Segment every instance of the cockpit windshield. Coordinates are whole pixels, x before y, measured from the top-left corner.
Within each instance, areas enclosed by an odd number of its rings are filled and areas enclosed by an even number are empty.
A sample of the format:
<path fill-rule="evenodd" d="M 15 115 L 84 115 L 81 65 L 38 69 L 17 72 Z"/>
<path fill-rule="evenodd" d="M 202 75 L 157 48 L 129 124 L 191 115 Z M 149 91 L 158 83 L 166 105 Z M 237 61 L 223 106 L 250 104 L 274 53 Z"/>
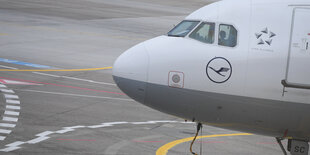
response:
<path fill-rule="evenodd" d="M 189 21 L 185 20 L 183 21 L 176 26 L 170 31 L 168 32 L 168 36 L 179 37 L 183 37 L 187 35 L 192 29 L 196 27 L 196 25 L 200 22 L 198 21 Z"/>

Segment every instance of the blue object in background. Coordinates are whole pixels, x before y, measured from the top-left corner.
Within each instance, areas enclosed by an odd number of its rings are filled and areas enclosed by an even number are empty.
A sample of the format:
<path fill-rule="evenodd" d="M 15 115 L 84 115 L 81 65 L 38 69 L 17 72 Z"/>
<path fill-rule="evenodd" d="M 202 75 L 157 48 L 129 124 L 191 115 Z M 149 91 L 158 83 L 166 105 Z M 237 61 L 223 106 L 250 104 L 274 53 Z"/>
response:
<path fill-rule="evenodd" d="M 54 68 L 49 66 L 44 65 L 34 64 L 26 62 L 19 61 L 15 60 L 11 60 L 2 58 L 0 58 L 0 62 L 10 63 L 20 65 L 31 67 L 38 68 L 42 68 L 49 69 Z"/>

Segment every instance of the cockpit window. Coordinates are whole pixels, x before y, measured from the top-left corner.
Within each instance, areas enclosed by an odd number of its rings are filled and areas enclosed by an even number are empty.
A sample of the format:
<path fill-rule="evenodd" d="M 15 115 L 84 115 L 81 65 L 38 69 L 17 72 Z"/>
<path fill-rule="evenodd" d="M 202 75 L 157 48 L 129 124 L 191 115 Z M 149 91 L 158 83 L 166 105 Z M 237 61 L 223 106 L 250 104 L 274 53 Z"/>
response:
<path fill-rule="evenodd" d="M 190 21 L 184 20 L 175 27 L 169 32 L 168 31 L 168 36 L 179 37 L 184 37 L 200 22 L 198 21 Z"/>
<path fill-rule="evenodd" d="M 202 42 L 211 44 L 215 41 L 214 40 L 215 24 L 213 23 L 201 23 L 189 36 L 189 37 L 197 40 Z"/>
<path fill-rule="evenodd" d="M 221 24 L 219 28 L 219 33 L 218 44 L 222 46 L 235 47 L 237 43 L 237 30 L 231 25 L 229 25 Z"/>

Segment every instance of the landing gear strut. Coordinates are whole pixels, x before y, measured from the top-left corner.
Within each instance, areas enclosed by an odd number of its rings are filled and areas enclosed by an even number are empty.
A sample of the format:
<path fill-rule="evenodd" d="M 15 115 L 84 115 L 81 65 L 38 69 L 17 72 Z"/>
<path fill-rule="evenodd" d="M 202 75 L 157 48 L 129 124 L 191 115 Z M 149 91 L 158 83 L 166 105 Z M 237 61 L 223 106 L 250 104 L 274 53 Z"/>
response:
<path fill-rule="evenodd" d="M 197 124 L 197 129 L 196 134 L 192 142 L 191 143 L 190 148 L 190 152 L 194 155 L 198 155 L 198 154 L 192 151 L 192 147 L 198 135 L 200 130 L 201 130 L 202 126 L 202 124 L 200 123 Z"/>
<path fill-rule="evenodd" d="M 286 149 L 285 151 L 283 144 L 282 143 L 283 138 L 276 137 L 276 139 L 281 149 L 284 154 L 285 155 L 287 155 Z"/>

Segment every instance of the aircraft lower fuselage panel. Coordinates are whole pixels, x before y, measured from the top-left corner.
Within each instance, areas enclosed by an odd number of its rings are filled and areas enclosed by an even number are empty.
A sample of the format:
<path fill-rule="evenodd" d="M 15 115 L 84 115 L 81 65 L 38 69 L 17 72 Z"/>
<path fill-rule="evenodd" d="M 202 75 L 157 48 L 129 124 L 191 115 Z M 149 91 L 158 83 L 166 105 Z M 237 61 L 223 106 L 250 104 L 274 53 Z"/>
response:
<path fill-rule="evenodd" d="M 246 132 L 251 132 L 255 131 L 256 134 L 269 135 L 275 137 L 288 136 L 305 138 L 306 137 L 310 137 L 310 124 L 308 124 L 310 117 L 310 105 L 306 104 L 299 104 L 288 102 L 246 97 L 215 93 L 186 89 L 175 88 L 167 86 L 128 79 L 114 76 L 115 81 L 121 81 L 128 85 L 122 85 L 121 89 L 126 93 L 130 88 L 130 92 L 134 91 L 132 89 L 138 90 L 134 92 L 138 92 L 140 86 L 145 86 L 146 90 L 141 94 L 132 94 L 128 93 L 129 96 L 145 105 L 166 113 L 170 114 L 189 120 L 194 120 L 197 122 L 202 122 L 209 125 L 218 127 Z M 142 97 L 144 93 L 146 97 Z"/>

